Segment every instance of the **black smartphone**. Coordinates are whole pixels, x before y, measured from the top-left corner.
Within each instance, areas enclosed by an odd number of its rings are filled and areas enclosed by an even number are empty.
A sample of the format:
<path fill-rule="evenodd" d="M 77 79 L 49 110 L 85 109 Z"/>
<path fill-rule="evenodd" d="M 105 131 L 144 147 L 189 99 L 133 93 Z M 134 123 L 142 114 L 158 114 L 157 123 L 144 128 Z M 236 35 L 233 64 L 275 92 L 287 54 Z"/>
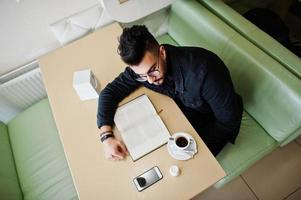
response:
<path fill-rule="evenodd" d="M 140 192 L 158 181 L 163 178 L 163 176 L 158 167 L 156 166 L 148 170 L 142 174 L 136 177 L 133 181 L 138 191 Z"/>

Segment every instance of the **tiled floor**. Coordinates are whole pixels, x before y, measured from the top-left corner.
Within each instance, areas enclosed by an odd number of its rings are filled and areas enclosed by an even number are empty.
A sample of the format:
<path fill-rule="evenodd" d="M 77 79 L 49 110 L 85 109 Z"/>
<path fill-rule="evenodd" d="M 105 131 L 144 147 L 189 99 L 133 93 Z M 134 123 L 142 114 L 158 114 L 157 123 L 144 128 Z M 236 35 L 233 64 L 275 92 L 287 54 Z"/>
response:
<path fill-rule="evenodd" d="M 277 149 L 250 168 L 240 176 L 220 189 L 210 188 L 193 198 L 193 200 L 301 200 L 301 136 L 297 139 L 284 147 Z"/>

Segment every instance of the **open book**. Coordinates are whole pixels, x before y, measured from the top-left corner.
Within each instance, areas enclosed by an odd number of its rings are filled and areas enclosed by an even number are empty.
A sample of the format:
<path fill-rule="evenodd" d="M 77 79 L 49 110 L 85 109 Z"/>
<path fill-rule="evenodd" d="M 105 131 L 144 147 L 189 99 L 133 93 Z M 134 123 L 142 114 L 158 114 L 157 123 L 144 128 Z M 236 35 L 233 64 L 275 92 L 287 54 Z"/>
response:
<path fill-rule="evenodd" d="M 150 100 L 146 95 L 142 95 L 127 103 L 123 105 L 118 108 L 115 114 L 114 120 L 116 126 L 120 132 L 123 140 L 131 156 L 134 161 L 138 159 L 161 146 L 167 142 L 170 135 L 168 131 L 160 117 L 157 113 Z"/>

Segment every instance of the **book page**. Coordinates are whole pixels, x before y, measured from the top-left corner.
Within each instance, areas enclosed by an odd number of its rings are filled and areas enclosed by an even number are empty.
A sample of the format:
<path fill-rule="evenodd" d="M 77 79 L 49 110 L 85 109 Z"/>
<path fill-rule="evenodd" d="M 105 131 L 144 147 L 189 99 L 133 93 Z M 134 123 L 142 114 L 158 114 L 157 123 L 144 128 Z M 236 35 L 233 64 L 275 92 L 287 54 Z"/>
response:
<path fill-rule="evenodd" d="M 139 158 L 161 146 L 167 142 L 170 135 L 162 120 L 157 114 L 155 109 L 149 99 L 146 95 L 142 95 L 120 107 L 117 109 L 114 120 L 117 127 L 120 132 L 124 142 L 133 160 L 137 160 Z"/>

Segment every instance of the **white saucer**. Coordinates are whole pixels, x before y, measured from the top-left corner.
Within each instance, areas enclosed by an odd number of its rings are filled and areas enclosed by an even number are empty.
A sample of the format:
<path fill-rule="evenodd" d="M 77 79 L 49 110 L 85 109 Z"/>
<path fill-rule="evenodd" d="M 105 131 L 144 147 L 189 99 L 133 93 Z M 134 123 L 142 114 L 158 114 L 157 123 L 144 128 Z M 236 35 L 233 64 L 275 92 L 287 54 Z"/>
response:
<path fill-rule="evenodd" d="M 186 133 L 182 132 L 178 132 L 174 134 L 170 137 L 174 138 L 179 137 L 177 136 L 182 135 L 186 136 L 191 139 L 191 143 L 187 149 L 188 150 L 194 153 L 187 153 L 183 151 L 179 150 L 176 148 L 174 143 L 170 140 L 168 140 L 167 148 L 169 153 L 174 159 L 179 160 L 187 160 L 193 157 L 197 152 L 197 146 L 196 142 L 192 136 Z"/>

